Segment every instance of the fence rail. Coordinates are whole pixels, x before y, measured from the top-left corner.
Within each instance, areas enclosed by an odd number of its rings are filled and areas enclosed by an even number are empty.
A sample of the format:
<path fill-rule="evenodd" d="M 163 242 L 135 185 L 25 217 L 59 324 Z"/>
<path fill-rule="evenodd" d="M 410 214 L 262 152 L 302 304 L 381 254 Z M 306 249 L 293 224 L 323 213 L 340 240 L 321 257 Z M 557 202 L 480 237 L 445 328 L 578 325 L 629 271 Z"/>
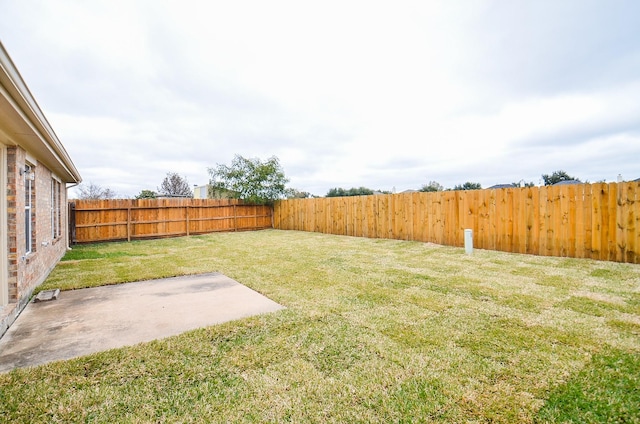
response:
<path fill-rule="evenodd" d="M 550 256 L 586 258 L 640 264 L 640 182 L 567 185 L 558 186 L 455 191 L 308 199 L 291 199 L 276 202 L 274 209 L 274 228 L 317 232 L 375 238 L 385 238 L 422 241 L 461 247 L 464 243 L 464 229 L 472 229 L 475 248 Z"/>
<path fill-rule="evenodd" d="M 124 199 L 122 200 L 75 200 L 69 204 L 70 230 L 70 240 L 74 243 L 81 243 L 151 238 L 170 237 L 227 231 L 257 230 L 272 227 L 272 210 L 270 206 L 244 204 L 237 200 L 189 199 Z"/>

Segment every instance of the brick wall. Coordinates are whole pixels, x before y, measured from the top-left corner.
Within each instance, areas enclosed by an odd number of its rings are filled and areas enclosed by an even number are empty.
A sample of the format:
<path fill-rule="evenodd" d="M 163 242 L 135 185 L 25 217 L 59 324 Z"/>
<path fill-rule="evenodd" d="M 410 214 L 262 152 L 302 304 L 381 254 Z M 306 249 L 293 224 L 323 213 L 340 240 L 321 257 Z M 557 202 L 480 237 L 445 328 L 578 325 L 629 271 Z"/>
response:
<path fill-rule="evenodd" d="M 36 178 L 32 183 L 35 188 L 35 194 L 32 200 L 32 235 L 31 252 L 27 254 L 25 228 L 25 176 L 20 174 L 27 162 L 27 153 L 19 147 L 8 147 L 7 152 L 7 195 L 8 289 L 9 303 L 0 317 L 0 337 L 17 315 L 28 302 L 35 288 L 42 283 L 66 251 L 67 245 L 67 234 L 62 223 L 63 229 L 58 237 L 54 238 L 52 228 L 52 179 L 54 175 L 40 162 L 32 163 Z M 61 222 L 65 223 L 67 219 L 66 192 L 62 183 L 60 202 Z"/>
<path fill-rule="evenodd" d="M 17 167 L 17 160 L 18 151 L 17 147 L 9 147 L 7 150 L 7 230 L 8 257 L 8 289 L 9 303 L 16 303 L 18 298 L 17 286 L 18 264 L 17 227 L 18 192 L 17 179 L 18 172 Z M 21 206 L 24 207 L 24 201 Z"/>

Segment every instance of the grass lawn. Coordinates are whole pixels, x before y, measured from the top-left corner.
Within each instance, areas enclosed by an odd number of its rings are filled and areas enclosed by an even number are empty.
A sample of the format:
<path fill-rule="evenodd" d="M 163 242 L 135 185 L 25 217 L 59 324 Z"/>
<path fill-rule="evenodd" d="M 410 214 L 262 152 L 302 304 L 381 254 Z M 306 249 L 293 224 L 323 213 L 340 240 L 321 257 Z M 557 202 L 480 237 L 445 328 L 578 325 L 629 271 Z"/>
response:
<path fill-rule="evenodd" d="M 228 233 L 170 239 L 77 246 L 67 254 L 41 288 L 70 289 L 187 274 L 219 271 L 288 307 L 278 312 L 193 331 L 174 337 L 0 375 L 0 421 L 15 422 L 550 422 L 640 422 L 640 266 L 579 259 L 541 257 L 477 250 L 470 257 L 461 249 L 414 242 L 358 238 L 289 231 L 268 230 L 256 232 Z"/>

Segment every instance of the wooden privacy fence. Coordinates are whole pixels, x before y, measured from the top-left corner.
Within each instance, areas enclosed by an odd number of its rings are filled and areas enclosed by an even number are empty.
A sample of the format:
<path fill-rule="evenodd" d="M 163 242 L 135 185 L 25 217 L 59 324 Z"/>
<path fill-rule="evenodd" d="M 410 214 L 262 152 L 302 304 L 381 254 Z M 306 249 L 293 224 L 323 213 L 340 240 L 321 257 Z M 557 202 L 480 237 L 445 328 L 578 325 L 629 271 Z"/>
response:
<path fill-rule="evenodd" d="M 274 209 L 274 228 L 367 237 L 422 241 L 454 246 L 464 246 L 464 229 L 472 229 L 474 246 L 483 249 L 552 256 L 585 258 L 634 263 L 640 263 L 640 182 L 623 182 L 536 187 L 416 193 L 328 198 L 283 200 L 276 202 Z"/>
<path fill-rule="evenodd" d="M 255 230 L 272 227 L 272 207 L 262 205 L 246 205 L 237 200 L 189 199 L 142 199 L 138 200 L 124 199 L 122 200 L 75 200 L 69 204 L 70 232 L 70 240 L 74 243 L 125 240 L 148 238 L 170 237 L 227 231 Z"/>

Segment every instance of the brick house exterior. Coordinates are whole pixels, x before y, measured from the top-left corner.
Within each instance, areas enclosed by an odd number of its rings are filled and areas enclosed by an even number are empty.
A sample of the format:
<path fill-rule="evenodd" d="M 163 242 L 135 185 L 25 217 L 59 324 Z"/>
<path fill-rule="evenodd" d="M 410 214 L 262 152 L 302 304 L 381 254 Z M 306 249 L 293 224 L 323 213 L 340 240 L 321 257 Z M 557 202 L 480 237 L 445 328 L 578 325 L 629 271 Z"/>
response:
<path fill-rule="evenodd" d="M 0 42 L 0 186 L 5 190 L 0 195 L 0 337 L 4 333 L 28 302 L 35 288 L 42 283 L 64 254 L 68 246 L 67 184 L 78 184 L 81 180 L 80 174 L 43 114 L 2 44 Z"/>

